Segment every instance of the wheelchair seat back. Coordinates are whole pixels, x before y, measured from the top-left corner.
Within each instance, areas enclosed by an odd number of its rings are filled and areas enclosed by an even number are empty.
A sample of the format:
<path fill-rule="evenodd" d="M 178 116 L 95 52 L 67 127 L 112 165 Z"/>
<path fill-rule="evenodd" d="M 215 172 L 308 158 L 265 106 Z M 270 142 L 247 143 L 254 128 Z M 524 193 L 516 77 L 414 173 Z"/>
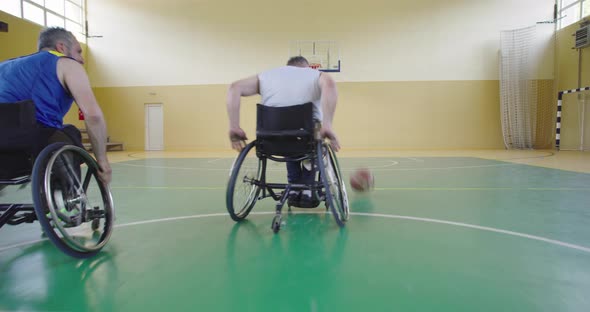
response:
<path fill-rule="evenodd" d="M 32 156 L 36 149 L 36 145 L 37 126 L 35 114 L 35 107 L 32 101 L 28 100 L 26 101 L 11 103 L 0 103 L 0 179 L 10 179 L 26 175 L 30 175 L 33 163 Z"/>
<path fill-rule="evenodd" d="M 257 155 L 265 157 L 271 156 L 290 157 L 301 157 L 314 151 L 314 137 L 315 123 L 313 117 L 313 103 L 304 104 L 284 107 L 271 107 L 257 104 L 257 137 L 256 141 Z"/>

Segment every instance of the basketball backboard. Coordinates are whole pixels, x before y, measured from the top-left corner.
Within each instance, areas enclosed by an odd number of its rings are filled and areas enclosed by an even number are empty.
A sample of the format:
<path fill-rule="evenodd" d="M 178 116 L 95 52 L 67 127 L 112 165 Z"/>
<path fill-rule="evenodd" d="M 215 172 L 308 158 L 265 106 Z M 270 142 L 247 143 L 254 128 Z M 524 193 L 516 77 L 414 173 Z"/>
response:
<path fill-rule="evenodd" d="M 290 57 L 297 56 L 302 56 L 306 58 L 310 64 L 310 67 L 326 72 L 340 72 L 340 54 L 338 45 L 336 41 L 309 41 L 305 40 L 303 41 L 291 41 L 290 46 Z"/>

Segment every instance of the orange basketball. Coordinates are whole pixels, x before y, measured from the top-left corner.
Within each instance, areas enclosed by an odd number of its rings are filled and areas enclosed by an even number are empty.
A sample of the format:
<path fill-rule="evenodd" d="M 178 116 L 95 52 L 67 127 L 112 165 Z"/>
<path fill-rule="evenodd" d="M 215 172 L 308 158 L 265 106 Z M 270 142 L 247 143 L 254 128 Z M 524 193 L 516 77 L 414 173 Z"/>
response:
<path fill-rule="evenodd" d="M 350 184 L 353 190 L 360 192 L 368 192 L 374 188 L 374 177 L 372 173 L 366 168 L 360 168 L 353 171 L 350 177 Z"/>

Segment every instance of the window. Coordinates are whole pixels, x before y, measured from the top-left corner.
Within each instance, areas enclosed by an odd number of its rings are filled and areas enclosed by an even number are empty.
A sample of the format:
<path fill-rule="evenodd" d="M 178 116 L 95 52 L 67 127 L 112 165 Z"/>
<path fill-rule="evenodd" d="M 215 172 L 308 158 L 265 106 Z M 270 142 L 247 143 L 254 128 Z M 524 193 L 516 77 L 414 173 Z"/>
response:
<path fill-rule="evenodd" d="M 577 22 L 586 16 L 590 15 L 590 0 L 559 0 L 558 18 L 559 28 L 563 28 L 567 26 Z"/>
<path fill-rule="evenodd" d="M 22 17 L 30 21 L 34 22 L 38 24 L 45 25 L 45 21 L 44 12 L 42 8 L 33 4 L 28 2 L 24 2 L 23 5 L 23 12 Z"/>
<path fill-rule="evenodd" d="M 84 1 L 80 0 L 0 0 L 0 10 L 10 14 L 33 22 L 41 25 L 50 27 L 55 26 L 64 27 L 75 35 L 81 41 L 85 41 L 84 26 Z"/>
<path fill-rule="evenodd" d="M 65 27 L 65 21 L 63 17 L 49 12 L 47 12 L 47 16 L 46 25 L 49 27 L 55 26 L 58 27 Z"/>
<path fill-rule="evenodd" d="M 63 0 L 45 0 L 45 7 L 50 10 L 54 12 L 63 16 L 64 14 L 64 8 L 65 4 Z"/>
<path fill-rule="evenodd" d="M 1 1 L 0 2 L 0 10 L 15 16 L 22 17 L 21 6 L 21 0 L 3 0 Z"/>

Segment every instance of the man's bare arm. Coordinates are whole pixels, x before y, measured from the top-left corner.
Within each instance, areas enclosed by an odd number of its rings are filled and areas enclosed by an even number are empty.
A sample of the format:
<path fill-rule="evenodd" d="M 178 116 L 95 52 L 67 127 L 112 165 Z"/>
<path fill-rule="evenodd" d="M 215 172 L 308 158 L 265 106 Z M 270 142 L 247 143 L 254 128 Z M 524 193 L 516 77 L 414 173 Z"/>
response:
<path fill-rule="evenodd" d="M 322 125 L 320 132 L 321 136 L 329 139 L 333 149 L 337 151 L 341 148 L 340 147 L 338 139 L 332 128 L 332 124 L 337 102 L 338 98 L 336 83 L 330 75 L 326 73 L 320 73 L 319 84 L 321 91 L 321 99 L 320 99 L 323 116 Z"/>
<path fill-rule="evenodd" d="M 240 127 L 240 101 L 242 96 L 251 96 L 259 93 L 259 82 L 257 76 L 252 76 L 232 83 L 229 88 L 227 98 L 227 108 L 229 119 L 229 134 L 232 148 L 241 151 L 245 144 L 244 142 L 247 138 L 245 132 Z"/>
<path fill-rule="evenodd" d="M 64 86 L 69 90 L 85 117 L 85 121 L 90 140 L 92 145 L 92 149 L 99 164 L 102 172 L 98 173 L 102 181 L 108 184 L 111 180 L 111 168 L 106 153 L 106 139 L 107 135 L 106 126 L 102 110 L 100 108 L 92 91 L 88 77 L 82 65 L 75 61 L 67 58 L 61 58 L 58 63 L 58 74 L 62 74 Z"/>

